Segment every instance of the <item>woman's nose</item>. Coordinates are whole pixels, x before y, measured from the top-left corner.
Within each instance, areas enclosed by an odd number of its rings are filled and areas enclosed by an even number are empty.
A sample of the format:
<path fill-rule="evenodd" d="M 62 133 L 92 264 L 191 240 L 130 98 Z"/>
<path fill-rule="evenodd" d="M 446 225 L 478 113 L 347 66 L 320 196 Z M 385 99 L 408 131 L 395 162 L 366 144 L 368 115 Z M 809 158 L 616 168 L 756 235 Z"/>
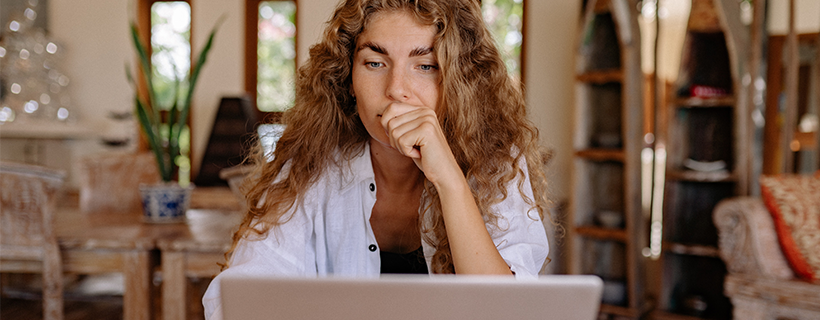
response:
<path fill-rule="evenodd" d="M 405 101 L 409 99 L 409 92 L 408 81 L 407 76 L 405 71 L 400 68 L 395 68 L 395 67 L 391 69 L 390 74 L 388 81 L 386 94 L 393 100 L 400 101 Z"/>

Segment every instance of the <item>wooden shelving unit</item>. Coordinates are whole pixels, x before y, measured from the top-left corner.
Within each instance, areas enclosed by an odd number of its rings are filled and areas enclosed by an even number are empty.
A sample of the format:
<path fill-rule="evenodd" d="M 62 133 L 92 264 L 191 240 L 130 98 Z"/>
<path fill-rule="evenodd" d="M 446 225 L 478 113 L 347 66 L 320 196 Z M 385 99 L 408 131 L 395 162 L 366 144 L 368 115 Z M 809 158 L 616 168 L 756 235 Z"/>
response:
<path fill-rule="evenodd" d="M 713 209 L 720 200 L 748 193 L 748 160 L 750 153 L 744 132 L 748 125 L 742 103 L 745 90 L 740 83 L 740 71 L 745 65 L 745 54 L 739 54 L 736 48 L 746 48 L 744 33 L 748 34 L 738 19 L 731 19 L 738 15 L 737 1 L 711 0 L 692 0 L 677 81 L 673 83 L 659 83 L 665 90 L 658 106 L 659 122 L 656 132 L 656 144 L 665 146 L 667 155 L 665 167 L 662 230 L 662 252 L 651 269 L 657 271 L 648 275 L 657 287 L 648 288 L 657 303 L 651 314 L 651 319 L 732 319 L 732 306 L 728 298 L 723 295 L 723 283 L 727 270 L 719 256 L 717 231 L 712 220 Z"/>
<path fill-rule="evenodd" d="M 641 162 L 640 155 L 643 138 L 642 74 L 640 67 L 640 34 L 638 29 L 636 3 L 630 0 L 590 0 L 586 5 L 579 36 L 576 71 L 573 185 L 570 202 L 570 216 L 568 223 L 569 272 L 575 274 L 596 274 L 604 280 L 605 286 L 601 309 L 602 317 L 638 319 L 647 311 L 643 280 L 643 259 L 640 252 L 645 235 L 641 203 Z"/>
<path fill-rule="evenodd" d="M 680 25 L 674 26 L 660 22 L 654 26 L 657 36 L 652 69 L 644 76 L 640 64 L 638 19 L 636 2 L 628 0 L 591 0 L 586 3 L 577 54 L 573 178 L 568 221 L 569 273 L 597 274 L 604 279 L 606 288 L 601 308 L 601 319 L 629 318 L 685 320 L 706 319 L 731 319 L 732 303 L 722 294 L 726 268 L 719 256 L 717 231 L 712 221 L 713 208 L 723 199 L 748 194 L 752 185 L 750 121 L 748 88 L 741 85 L 740 76 L 745 67 L 750 30 L 740 22 L 739 2 L 732 0 L 690 0 L 688 17 L 680 12 Z M 664 48 L 675 41 L 682 45 L 679 58 Z M 680 30 L 679 38 L 667 30 Z"/>

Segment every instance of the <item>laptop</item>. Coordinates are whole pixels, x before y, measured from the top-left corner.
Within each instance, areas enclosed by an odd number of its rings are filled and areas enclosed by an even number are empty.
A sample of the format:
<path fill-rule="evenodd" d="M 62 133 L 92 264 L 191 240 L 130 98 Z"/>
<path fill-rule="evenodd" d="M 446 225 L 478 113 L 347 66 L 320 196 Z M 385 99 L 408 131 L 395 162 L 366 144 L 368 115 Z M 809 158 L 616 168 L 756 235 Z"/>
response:
<path fill-rule="evenodd" d="M 535 319 L 590 320 L 597 319 L 602 291 L 602 282 L 599 277 L 588 275 L 551 275 L 529 280 L 517 280 L 511 277 L 475 276 L 384 275 L 380 278 L 291 278 L 225 277 L 221 282 L 223 315 L 225 320 L 290 319 L 431 319 Z"/>

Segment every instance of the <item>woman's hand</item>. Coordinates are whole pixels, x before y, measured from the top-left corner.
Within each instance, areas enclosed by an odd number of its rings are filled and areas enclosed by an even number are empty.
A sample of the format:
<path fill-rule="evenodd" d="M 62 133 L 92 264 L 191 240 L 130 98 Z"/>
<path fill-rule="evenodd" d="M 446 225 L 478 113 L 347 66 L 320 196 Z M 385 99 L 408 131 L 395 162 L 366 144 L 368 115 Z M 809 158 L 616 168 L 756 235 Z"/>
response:
<path fill-rule="evenodd" d="M 463 274 L 511 274 L 510 268 L 500 255 L 487 230 L 483 219 L 474 200 L 469 186 L 455 159 L 437 119 L 434 109 L 394 102 L 383 111 L 381 122 L 387 133 L 390 145 L 400 153 L 412 159 L 438 191 L 454 264 L 455 272 Z"/>
<path fill-rule="evenodd" d="M 463 175 L 453 155 L 438 121 L 435 111 L 429 107 L 415 106 L 398 102 L 393 102 L 382 113 L 381 123 L 385 130 L 389 139 L 389 144 L 400 153 L 413 159 L 415 163 L 424 173 L 427 179 L 436 185 L 443 181 L 457 181 L 459 177 L 464 180 Z"/>

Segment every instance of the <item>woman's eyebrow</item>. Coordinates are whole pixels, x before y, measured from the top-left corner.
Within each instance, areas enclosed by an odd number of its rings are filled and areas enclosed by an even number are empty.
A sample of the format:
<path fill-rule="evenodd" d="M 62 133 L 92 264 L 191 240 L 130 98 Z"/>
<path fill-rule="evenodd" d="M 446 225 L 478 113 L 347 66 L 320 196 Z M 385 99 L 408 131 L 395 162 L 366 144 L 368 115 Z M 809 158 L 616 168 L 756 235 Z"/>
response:
<path fill-rule="evenodd" d="M 357 48 L 357 52 L 368 48 L 373 51 L 380 54 L 386 55 L 388 54 L 387 50 L 382 47 L 379 45 L 372 42 L 365 42 Z"/>
<path fill-rule="evenodd" d="M 431 47 L 420 47 L 416 48 L 410 52 L 409 57 L 413 57 L 422 56 L 429 54 L 433 52 L 433 48 Z"/>
<path fill-rule="evenodd" d="M 388 51 L 383 47 L 375 43 L 371 42 L 366 42 L 357 47 L 357 52 L 365 49 L 369 49 L 379 54 L 388 55 Z M 409 57 L 413 57 L 422 56 L 429 54 L 433 52 L 433 47 L 417 47 L 409 53 Z"/>

